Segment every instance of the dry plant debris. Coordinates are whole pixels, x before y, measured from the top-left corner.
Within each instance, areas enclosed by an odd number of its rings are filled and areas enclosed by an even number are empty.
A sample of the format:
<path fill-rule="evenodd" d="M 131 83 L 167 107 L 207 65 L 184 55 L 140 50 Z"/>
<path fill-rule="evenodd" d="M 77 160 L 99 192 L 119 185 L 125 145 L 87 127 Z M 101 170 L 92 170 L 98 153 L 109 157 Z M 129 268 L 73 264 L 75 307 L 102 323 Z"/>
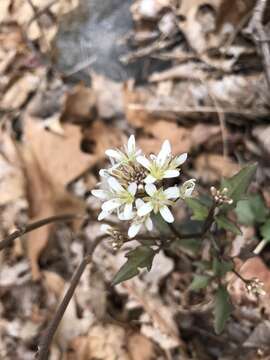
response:
<path fill-rule="evenodd" d="M 170 139 L 174 153 L 189 152 L 191 161 L 181 169 L 184 180 L 192 177 L 199 179 L 202 192 L 216 184 L 220 178 L 233 176 L 245 162 L 258 162 L 258 170 L 251 197 L 259 193 L 258 197 L 246 200 L 236 212 L 242 223 L 239 235 L 226 232 L 224 236 L 230 243 L 226 252 L 234 259 L 241 277 L 263 281 L 266 296 L 260 297 L 248 294 L 241 281 L 234 275 L 228 276 L 228 289 L 237 308 L 224 333 L 218 337 L 213 332 L 210 315 L 212 289 L 190 291 L 189 286 L 199 260 L 208 263 L 209 247 L 204 241 L 198 246 L 193 242 L 181 243 L 176 249 L 163 251 L 155 261 L 152 274 L 142 272 L 138 278 L 112 288 L 109 281 L 124 261 L 124 248 L 114 253 L 110 242 L 105 241 L 97 252 L 93 262 L 83 275 L 55 336 L 50 359 L 106 360 L 197 359 L 269 359 L 270 309 L 269 256 L 270 226 L 266 214 L 270 207 L 270 155 L 269 94 L 265 73 L 270 70 L 263 58 L 269 47 L 269 5 L 259 23 L 253 11 L 264 1 L 222 0 L 130 0 L 130 12 L 134 22 L 133 30 L 120 41 L 131 43 L 131 51 L 121 56 L 121 62 L 136 66 L 136 61 L 157 59 L 165 64 L 149 75 L 146 69 L 144 82 L 133 79 L 123 82 L 116 82 L 90 69 L 89 76 L 82 81 L 62 74 L 54 65 L 54 41 L 62 19 L 80 12 L 82 0 L 0 0 L 0 240 L 16 229 L 23 230 L 25 225 L 48 217 L 69 214 L 82 215 L 67 221 L 48 224 L 21 236 L 0 254 L 0 359 L 34 359 L 39 340 L 70 283 L 72 275 L 86 252 L 89 245 L 101 232 L 95 218 L 98 203 L 88 194 L 96 186 L 98 170 L 106 166 L 105 149 L 120 147 L 130 134 L 135 133 L 140 147 L 148 154 L 156 152 L 165 139 Z M 175 216 L 186 217 L 186 210 L 182 208 Z M 131 250 L 135 246 L 131 243 L 124 246 Z M 263 30 L 266 38 L 261 38 L 259 29 Z M 251 252 L 255 247 L 258 251 L 256 256 Z"/>

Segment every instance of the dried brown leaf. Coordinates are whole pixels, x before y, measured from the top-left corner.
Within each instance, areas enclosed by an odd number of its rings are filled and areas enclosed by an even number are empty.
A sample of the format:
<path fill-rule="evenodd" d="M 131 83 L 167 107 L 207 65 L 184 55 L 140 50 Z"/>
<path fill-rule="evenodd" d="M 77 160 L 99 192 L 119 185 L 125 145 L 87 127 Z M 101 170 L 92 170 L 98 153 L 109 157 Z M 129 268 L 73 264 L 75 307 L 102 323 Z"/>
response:
<path fill-rule="evenodd" d="M 195 167 L 199 177 L 200 177 L 206 182 L 212 182 L 219 181 L 223 177 L 230 177 L 234 175 L 240 169 L 239 165 L 234 162 L 229 158 L 221 155 L 213 154 L 202 154 L 197 157 L 195 161 Z"/>
<path fill-rule="evenodd" d="M 188 128 L 180 127 L 175 123 L 160 120 L 151 125 L 146 123 L 144 127 L 145 132 L 152 136 L 151 138 L 141 137 L 138 142 L 139 146 L 147 153 L 155 153 L 160 146 L 164 140 L 169 139 L 172 145 L 173 151 L 174 153 L 178 154 L 189 151 L 192 145 L 191 138 L 190 136 L 191 132 Z"/>

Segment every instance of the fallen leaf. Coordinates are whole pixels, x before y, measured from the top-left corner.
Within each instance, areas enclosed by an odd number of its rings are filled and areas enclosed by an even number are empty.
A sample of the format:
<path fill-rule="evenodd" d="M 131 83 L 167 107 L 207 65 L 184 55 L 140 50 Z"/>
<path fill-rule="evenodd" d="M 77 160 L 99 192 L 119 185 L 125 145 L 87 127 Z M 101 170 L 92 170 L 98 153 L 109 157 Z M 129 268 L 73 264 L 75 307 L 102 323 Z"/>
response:
<path fill-rule="evenodd" d="M 208 183 L 212 183 L 221 180 L 222 177 L 230 177 L 239 172 L 240 166 L 234 162 L 229 158 L 221 155 L 215 154 L 200 154 L 195 160 L 195 167 L 199 177 L 204 181 Z"/>
<path fill-rule="evenodd" d="M 25 188 L 26 186 L 21 162 L 19 157 L 17 151 L 16 147 L 8 132 L 2 129 L 0 132 L 0 147 L 1 151 L 0 156 L 0 205 L 2 206 L 15 201 L 25 196 Z"/>
<path fill-rule="evenodd" d="M 265 151 L 269 154 L 270 154 L 270 126 L 258 126 L 253 129 L 252 133 L 258 141 L 262 146 Z"/>
<path fill-rule="evenodd" d="M 62 137 L 44 129 L 41 121 L 30 116 L 26 116 L 24 119 L 24 130 L 25 142 L 36 160 L 45 179 L 54 187 L 60 187 L 65 188 L 66 185 L 95 163 L 95 155 L 90 155 L 81 151 L 80 146 L 82 135 L 79 127 L 71 124 L 64 124 L 62 125 L 64 133 Z"/>
<path fill-rule="evenodd" d="M 243 21 L 252 8 L 255 2 L 253 0 L 249 0 L 244 2 L 240 0 L 182 0 L 178 15 L 180 15 L 182 20 L 179 24 L 179 26 L 186 36 L 191 47 L 199 53 L 203 53 L 210 48 L 221 46 L 236 30 L 237 26 Z"/>
<path fill-rule="evenodd" d="M 123 87 L 122 83 L 118 83 L 98 74 L 92 73 L 91 77 L 93 90 L 96 98 L 96 103 L 98 114 L 101 118 L 112 118 L 121 115 L 123 112 Z"/>
<path fill-rule="evenodd" d="M 155 355 L 153 343 L 147 338 L 144 336 L 140 334 L 135 333 L 128 338 L 128 343 L 127 345 L 128 351 L 132 360 L 138 360 L 136 359 L 145 360 L 149 360 L 153 359 Z"/>
<path fill-rule="evenodd" d="M 237 267 L 236 265 L 237 270 L 244 279 L 252 279 L 257 278 L 264 284 L 263 288 L 266 293 L 265 295 L 259 297 L 259 298 L 247 292 L 245 285 L 241 279 L 234 274 L 229 276 L 229 284 L 228 289 L 231 296 L 234 302 L 238 304 L 242 304 L 248 302 L 260 304 L 260 306 L 264 307 L 266 312 L 269 313 L 270 311 L 269 303 L 270 295 L 270 271 L 264 263 L 259 257 L 253 257 L 244 262 L 236 259 Z"/>
<path fill-rule="evenodd" d="M 145 153 L 156 153 L 156 151 L 161 145 L 164 140 L 169 139 L 172 145 L 173 153 L 178 154 L 189 151 L 192 145 L 190 134 L 191 133 L 189 129 L 179 126 L 175 123 L 160 120 L 150 125 L 151 124 L 146 123 L 144 127 L 145 132 L 152 136 L 151 138 L 141 137 L 138 141 L 138 143 Z"/>
<path fill-rule="evenodd" d="M 134 82 L 128 81 L 125 85 L 123 90 L 124 104 L 124 109 L 127 120 L 132 126 L 136 127 L 143 127 L 147 124 L 152 123 L 155 118 L 150 116 L 148 112 L 142 106 L 138 110 L 135 105 L 139 104 L 140 105 L 146 104 L 149 99 L 151 98 L 151 94 L 147 88 L 142 87 L 134 88 Z"/>
<path fill-rule="evenodd" d="M 4 95 L 1 102 L 1 107 L 8 110 L 13 109 L 18 109 L 23 105 L 24 105 L 26 101 L 30 94 L 36 90 L 39 84 L 39 77 L 35 75 L 30 73 L 27 73 L 23 76 L 12 85 L 7 91 Z"/>
<path fill-rule="evenodd" d="M 65 102 L 64 111 L 62 115 L 63 122 L 72 122 L 89 121 L 93 119 L 95 115 L 96 99 L 93 89 L 89 88 L 82 84 L 80 84 L 73 87 L 71 91 L 67 95 L 67 97 Z"/>

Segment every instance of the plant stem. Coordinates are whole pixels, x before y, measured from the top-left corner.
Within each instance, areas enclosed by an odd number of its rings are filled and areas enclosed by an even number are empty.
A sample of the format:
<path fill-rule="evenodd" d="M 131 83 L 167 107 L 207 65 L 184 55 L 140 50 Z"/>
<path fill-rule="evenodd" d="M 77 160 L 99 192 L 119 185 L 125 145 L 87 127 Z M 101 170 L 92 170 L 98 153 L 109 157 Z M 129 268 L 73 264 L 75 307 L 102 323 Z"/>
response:
<path fill-rule="evenodd" d="M 175 238 L 182 239 L 199 238 L 203 237 L 208 231 L 210 229 L 214 219 L 215 209 L 216 211 L 217 206 L 216 202 L 214 202 L 209 211 L 206 219 L 204 223 L 201 231 L 197 233 L 183 234 L 178 231 L 173 225 L 174 224 L 169 223 L 168 225 L 173 234 L 177 237 Z"/>
<path fill-rule="evenodd" d="M 109 235 L 103 235 L 98 237 L 97 237 L 90 247 L 83 259 L 76 270 L 71 280 L 70 285 L 63 299 L 58 307 L 54 316 L 47 328 L 41 340 L 39 349 L 38 354 L 38 360 L 47 360 L 49 356 L 49 350 L 55 333 L 63 316 L 72 297 L 82 275 L 85 269 L 92 259 L 93 254 L 96 248 L 102 240 Z"/>
<path fill-rule="evenodd" d="M 15 239 L 25 234 L 38 228 L 54 222 L 60 222 L 84 217 L 84 215 L 76 214 L 62 214 L 64 215 L 59 215 L 46 218 L 27 225 L 13 232 L 0 242 L 0 251 L 4 250 L 3 249 L 12 245 Z"/>

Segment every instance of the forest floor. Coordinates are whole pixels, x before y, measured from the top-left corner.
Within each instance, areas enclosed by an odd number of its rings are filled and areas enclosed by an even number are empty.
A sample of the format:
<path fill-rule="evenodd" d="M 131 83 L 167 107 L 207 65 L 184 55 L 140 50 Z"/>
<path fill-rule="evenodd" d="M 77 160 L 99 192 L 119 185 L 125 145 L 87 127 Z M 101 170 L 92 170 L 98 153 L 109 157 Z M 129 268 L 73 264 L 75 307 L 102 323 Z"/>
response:
<path fill-rule="evenodd" d="M 75 31 L 79 42 L 80 32 L 72 23 L 86 21 L 82 14 L 83 1 L 71 0 L 0 0 L 0 239 L 18 229 L 23 231 L 26 224 L 50 217 L 74 214 L 78 216 L 51 223 L 17 238 L 0 252 L 0 359 L 34 359 L 40 339 L 70 283 L 71 277 L 91 242 L 101 234 L 100 224 L 93 215 L 101 204 L 90 194 L 99 181 L 99 170 L 107 166 L 106 149 L 121 147 L 130 134 L 135 134 L 138 146 L 148 153 L 156 153 L 165 139 L 169 139 L 175 154 L 188 153 L 188 158 L 181 172 L 181 182 L 193 177 L 197 180 L 196 193 L 206 193 L 224 177 L 231 177 L 245 164 L 258 162 L 258 169 L 250 190 L 252 195 L 237 215 L 241 223 L 241 235 L 226 234 L 230 256 L 238 257 L 240 274 L 248 278 L 259 277 L 264 283 L 266 293 L 264 297 L 255 298 L 247 294 L 239 279 L 228 278 L 228 288 L 235 308 L 223 334 L 215 335 L 213 328 L 211 288 L 195 292 L 189 289 L 198 261 L 207 261 L 209 249 L 206 244 L 187 243 L 158 254 L 150 272 L 142 271 L 138 277 L 112 288 L 111 279 L 125 260 L 124 254 L 132 243 L 114 252 L 110 239 L 105 241 L 97 248 L 91 265 L 86 269 L 60 324 L 51 348 L 50 359 L 106 360 L 195 359 L 203 360 L 270 359 L 270 253 L 268 243 L 270 239 L 270 221 L 259 215 L 270 206 L 270 129 L 268 45 L 270 9 L 265 8 L 260 18 L 260 1 L 224 0 L 139 0 L 131 1 L 129 10 L 134 24 L 121 40 L 129 43 L 120 59 L 112 59 L 111 63 L 126 74 L 118 81 L 106 71 L 107 62 L 101 70 L 91 64 L 100 60 L 85 54 L 84 45 L 67 72 L 59 64 L 61 52 L 55 39 Z M 257 247 L 264 239 L 266 246 L 255 256 L 241 256 Z M 177 218 L 187 217 L 186 208 L 180 206 Z M 61 35 L 63 23 L 68 24 L 68 31 Z M 72 46 L 64 54 L 66 62 Z M 99 32 L 98 20 L 94 31 Z"/>

